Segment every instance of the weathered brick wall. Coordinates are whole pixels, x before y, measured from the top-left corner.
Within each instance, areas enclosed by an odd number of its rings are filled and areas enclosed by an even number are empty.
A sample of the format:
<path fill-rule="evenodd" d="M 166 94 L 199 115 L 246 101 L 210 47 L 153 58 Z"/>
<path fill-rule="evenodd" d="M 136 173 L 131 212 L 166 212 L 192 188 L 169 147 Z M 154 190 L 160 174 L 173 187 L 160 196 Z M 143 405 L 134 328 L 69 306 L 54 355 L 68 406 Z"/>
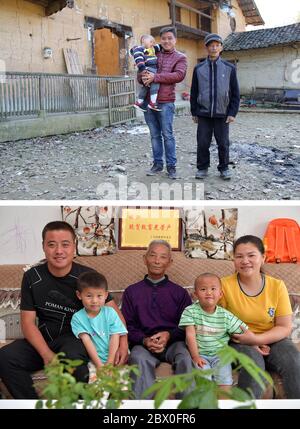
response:
<path fill-rule="evenodd" d="M 96 0 L 77 0 L 75 9 L 66 8 L 46 18 L 44 8 L 24 0 L 2 0 L 0 7 L 0 60 L 5 61 L 7 71 L 19 71 L 65 73 L 66 69 L 63 53 L 63 48 L 74 48 L 78 53 L 80 62 L 85 72 L 90 72 L 92 65 L 91 41 L 88 40 L 88 32 L 84 25 L 85 17 L 103 19 L 131 27 L 133 31 L 133 37 L 127 40 L 129 48 L 138 42 L 141 34 L 150 33 L 150 28 L 170 24 L 169 8 L 167 0 L 122 0 L 112 0 L 105 2 L 100 2 Z M 199 58 L 206 56 L 203 40 L 179 39 L 177 47 L 187 55 L 189 66 L 187 77 L 180 87 L 182 91 L 189 89 L 193 68 Z M 213 10 L 214 19 L 212 30 L 218 32 L 225 38 L 231 30 L 228 16 L 218 10 Z M 236 19 L 238 24 L 237 31 L 242 31 L 245 27 L 245 21 L 240 9 L 235 7 Z M 195 17 L 182 9 L 182 23 L 186 25 L 195 25 Z M 53 52 L 53 58 L 43 59 L 43 47 L 50 47 Z M 133 61 L 129 57 L 129 73 L 135 73 Z M 188 5 L 196 7 L 197 3 L 192 0 L 185 0 Z M 233 0 L 233 5 L 237 6 L 237 1 Z M 79 39 L 77 40 L 67 41 L 67 39 Z"/>

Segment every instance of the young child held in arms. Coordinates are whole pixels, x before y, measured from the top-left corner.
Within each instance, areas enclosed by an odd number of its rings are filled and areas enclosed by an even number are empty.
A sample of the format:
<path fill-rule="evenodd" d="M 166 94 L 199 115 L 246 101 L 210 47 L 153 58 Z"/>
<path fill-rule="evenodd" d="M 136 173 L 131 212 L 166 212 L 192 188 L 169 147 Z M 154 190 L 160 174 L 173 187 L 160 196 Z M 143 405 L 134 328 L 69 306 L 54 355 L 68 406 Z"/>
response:
<path fill-rule="evenodd" d="M 222 289 L 219 277 L 210 273 L 206 273 L 198 276 L 195 281 L 195 294 L 198 300 L 184 309 L 178 326 L 186 328 L 186 339 L 187 345 L 194 363 L 201 369 L 206 369 L 217 368 L 214 377 L 217 384 L 225 390 L 228 390 L 232 384 L 232 375 L 231 364 L 220 367 L 217 352 L 225 346 L 229 341 L 231 335 L 237 333 L 242 333 L 247 334 L 249 331 L 247 325 L 227 310 L 217 305 L 222 295 Z"/>
<path fill-rule="evenodd" d="M 93 364 L 97 369 L 106 364 L 114 364 L 115 356 L 119 346 L 119 335 L 127 335 L 127 330 L 115 310 L 109 306 L 105 306 L 105 301 L 108 295 L 108 287 L 106 278 L 101 274 L 92 271 L 81 274 L 78 279 L 76 295 L 82 302 L 84 308 L 74 314 L 71 321 L 72 330 L 75 336 L 81 339 Z"/>
<path fill-rule="evenodd" d="M 134 58 L 134 60 L 139 72 L 147 70 L 153 73 L 157 73 L 157 58 L 156 54 L 160 51 L 160 45 L 155 43 L 155 39 L 150 35 L 143 35 L 140 40 L 141 46 L 135 46 L 129 51 Z M 159 87 L 159 84 L 153 82 L 149 87 L 141 86 L 138 96 L 138 98 L 134 106 L 135 107 L 143 111 L 147 111 L 147 95 L 150 90 L 150 95 L 149 108 L 157 111 L 161 111 L 157 104 L 157 99 Z"/>

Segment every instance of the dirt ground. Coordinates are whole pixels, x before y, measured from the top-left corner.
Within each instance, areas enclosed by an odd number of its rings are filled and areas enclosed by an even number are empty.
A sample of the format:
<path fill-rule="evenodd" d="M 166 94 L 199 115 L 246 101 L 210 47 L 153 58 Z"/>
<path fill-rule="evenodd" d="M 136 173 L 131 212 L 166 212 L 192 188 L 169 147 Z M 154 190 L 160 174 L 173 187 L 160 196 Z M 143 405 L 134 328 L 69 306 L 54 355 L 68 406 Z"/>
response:
<path fill-rule="evenodd" d="M 142 123 L 123 125 L 78 133 L 4 143 L 0 143 L 1 170 L 0 181 L 0 199 L 5 200 L 57 200 L 66 199 L 70 200 L 113 199 L 199 199 L 230 200 L 234 199 L 259 200 L 300 199 L 300 115 L 296 114 L 272 113 L 240 112 L 236 122 L 231 125 L 230 168 L 233 174 L 232 180 L 224 182 L 220 177 L 217 168 L 217 153 L 215 141 L 211 148 L 211 166 L 208 177 L 203 182 L 194 178 L 196 170 L 196 126 L 189 115 L 176 117 L 174 124 L 177 145 L 178 171 L 180 178 L 175 181 L 169 180 L 165 172 L 153 177 L 147 177 L 144 172 L 153 164 L 148 128 Z"/>

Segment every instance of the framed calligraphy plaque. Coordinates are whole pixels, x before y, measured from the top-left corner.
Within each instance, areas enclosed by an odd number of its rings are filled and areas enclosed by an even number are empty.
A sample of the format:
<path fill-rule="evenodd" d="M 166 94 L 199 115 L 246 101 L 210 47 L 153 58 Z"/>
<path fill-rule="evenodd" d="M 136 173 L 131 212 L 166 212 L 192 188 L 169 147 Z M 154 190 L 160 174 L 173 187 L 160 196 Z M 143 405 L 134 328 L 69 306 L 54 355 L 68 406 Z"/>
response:
<path fill-rule="evenodd" d="M 181 210 L 178 208 L 164 208 L 142 207 L 128 207 L 121 209 L 121 214 L 119 220 L 119 249 L 146 249 L 152 240 L 166 240 L 171 246 L 173 250 L 181 250 L 182 233 Z"/>

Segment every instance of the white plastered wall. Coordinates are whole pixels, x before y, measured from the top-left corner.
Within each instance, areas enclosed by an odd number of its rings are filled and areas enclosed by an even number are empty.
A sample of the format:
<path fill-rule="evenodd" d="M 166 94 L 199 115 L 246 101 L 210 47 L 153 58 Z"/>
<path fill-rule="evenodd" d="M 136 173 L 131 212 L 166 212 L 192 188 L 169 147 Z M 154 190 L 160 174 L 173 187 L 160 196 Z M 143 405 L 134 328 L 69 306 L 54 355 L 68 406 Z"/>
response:
<path fill-rule="evenodd" d="M 55 206 L 0 206 L 0 264 L 15 264 L 19 263 L 30 264 L 35 262 L 43 258 L 41 232 L 46 223 L 55 220 L 61 220 L 61 210 L 59 205 Z M 238 207 L 239 211 L 238 218 L 237 237 L 246 234 L 254 234 L 262 238 L 268 222 L 275 218 L 283 217 L 295 219 L 300 223 L 300 205 L 296 206 L 284 206 L 280 205 L 274 206 L 249 204 L 248 206 L 240 205 L 236 202 L 232 204 L 217 205 L 220 207 Z M 212 204 L 205 207 L 215 207 Z M 198 208 L 203 208 L 200 204 Z"/>

